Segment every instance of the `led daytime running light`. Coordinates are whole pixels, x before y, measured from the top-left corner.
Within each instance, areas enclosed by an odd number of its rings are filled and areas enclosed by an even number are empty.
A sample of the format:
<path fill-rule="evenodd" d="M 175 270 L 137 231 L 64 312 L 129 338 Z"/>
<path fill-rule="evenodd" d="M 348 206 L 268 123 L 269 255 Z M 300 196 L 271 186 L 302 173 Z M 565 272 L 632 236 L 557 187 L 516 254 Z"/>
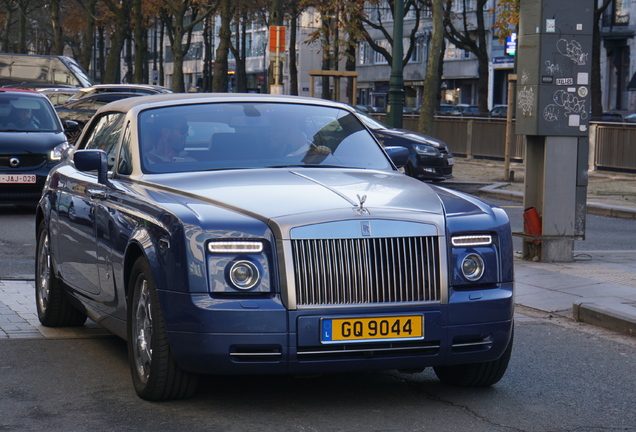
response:
<path fill-rule="evenodd" d="M 464 235 L 462 236 L 458 236 L 452 237 L 451 241 L 452 245 L 456 247 L 487 246 L 492 244 L 492 235 Z"/>
<path fill-rule="evenodd" d="M 208 251 L 211 253 L 259 253 L 263 251 L 263 244 L 260 242 L 234 241 L 212 241 L 208 243 Z"/>

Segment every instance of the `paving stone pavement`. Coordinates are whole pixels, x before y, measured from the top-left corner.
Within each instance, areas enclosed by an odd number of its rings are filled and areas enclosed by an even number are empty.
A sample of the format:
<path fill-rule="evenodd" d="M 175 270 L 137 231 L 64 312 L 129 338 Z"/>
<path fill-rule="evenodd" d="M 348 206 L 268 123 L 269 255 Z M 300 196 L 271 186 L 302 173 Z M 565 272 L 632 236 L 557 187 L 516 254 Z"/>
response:
<path fill-rule="evenodd" d="M 110 333 L 94 322 L 89 319 L 83 327 L 55 328 L 46 327 L 40 324 L 37 315 L 35 301 L 35 281 L 11 280 L 0 281 L 0 339 L 7 338 L 51 338 L 55 339 L 86 338 L 111 335 Z"/>

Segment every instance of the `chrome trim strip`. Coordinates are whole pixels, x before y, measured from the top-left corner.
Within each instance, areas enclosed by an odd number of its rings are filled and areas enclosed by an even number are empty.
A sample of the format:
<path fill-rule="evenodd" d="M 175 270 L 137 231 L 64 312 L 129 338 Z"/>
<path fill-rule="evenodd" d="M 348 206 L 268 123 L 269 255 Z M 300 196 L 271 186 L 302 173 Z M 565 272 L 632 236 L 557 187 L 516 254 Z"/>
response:
<path fill-rule="evenodd" d="M 230 356 L 239 357 L 246 357 L 265 356 L 272 356 L 272 357 L 276 356 L 281 357 L 283 353 L 273 353 L 270 352 L 266 353 L 230 353 Z"/>
<path fill-rule="evenodd" d="M 454 344 L 453 343 L 452 348 L 466 347 L 475 347 L 479 346 L 492 345 L 492 341 L 483 341 L 481 342 L 464 343 L 458 344 Z"/>
<path fill-rule="evenodd" d="M 439 349 L 441 345 L 425 345 L 427 346 L 405 347 L 381 348 L 372 348 L 360 349 L 350 350 L 352 349 L 342 350 L 307 351 L 305 352 L 301 351 L 297 352 L 297 356 L 308 355 L 333 354 L 359 353 L 372 351 L 375 352 L 405 351 L 414 350 L 420 350 Z"/>

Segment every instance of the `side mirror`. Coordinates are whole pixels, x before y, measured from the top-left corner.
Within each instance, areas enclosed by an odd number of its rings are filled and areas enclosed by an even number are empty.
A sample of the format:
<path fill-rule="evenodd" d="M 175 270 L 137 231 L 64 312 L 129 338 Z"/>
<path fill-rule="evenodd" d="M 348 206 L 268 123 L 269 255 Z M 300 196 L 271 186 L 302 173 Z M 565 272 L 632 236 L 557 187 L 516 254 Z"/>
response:
<path fill-rule="evenodd" d="M 78 122 L 70 120 L 68 120 L 64 122 L 64 128 L 65 132 L 76 132 L 81 130 L 81 129 Z"/>
<path fill-rule="evenodd" d="M 78 150 L 73 153 L 73 161 L 76 168 L 77 169 L 82 172 L 97 171 L 98 181 L 101 184 L 108 184 L 108 180 L 107 175 L 108 171 L 107 154 L 102 150 L 89 149 L 91 150 Z"/>
<path fill-rule="evenodd" d="M 409 157 L 409 151 L 406 147 L 396 146 L 388 146 L 384 148 L 389 157 L 396 166 L 396 167 L 401 168 L 407 165 Z"/>

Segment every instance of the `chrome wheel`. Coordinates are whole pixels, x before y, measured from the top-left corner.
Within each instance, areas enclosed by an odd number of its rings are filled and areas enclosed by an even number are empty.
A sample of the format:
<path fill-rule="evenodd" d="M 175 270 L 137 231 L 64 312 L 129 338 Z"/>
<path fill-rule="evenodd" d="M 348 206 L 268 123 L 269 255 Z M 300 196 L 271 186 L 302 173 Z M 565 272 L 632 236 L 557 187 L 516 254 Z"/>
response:
<path fill-rule="evenodd" d="M 38 246 L 37 270 L 38 270 L 37 276 L 36 299 L 38 311 L 41 314 L 45 314 L 47 310 L 49 300 L 51 280 L 51 263 L 48 234 L 44 231 L 42 232 Z"/>
<path fill-rule="evenodd" d="M 163 400 L 187 398 L 194 394 L 197 384 L 197 375 L 181 370 L 172 357 L 165 324 L 151 268 L 144 258 L 140 256 L 132 266 L 128 287 L 129 287 L 128 310 L 127 317 L 128 321 L 127 336 L 129 362 L 133 384 L 138 395 L 147 400 Z"/>
<path fill-rule="evenodd" d="M 139 378 L 143 383 L 147 383 L 152 364 L 152 340 L 153 328 L 150 292 L 148 288 L 148 281 L 140 275 L 136 296 L 132 318 L 133 342 L 135 368 Z"/>

